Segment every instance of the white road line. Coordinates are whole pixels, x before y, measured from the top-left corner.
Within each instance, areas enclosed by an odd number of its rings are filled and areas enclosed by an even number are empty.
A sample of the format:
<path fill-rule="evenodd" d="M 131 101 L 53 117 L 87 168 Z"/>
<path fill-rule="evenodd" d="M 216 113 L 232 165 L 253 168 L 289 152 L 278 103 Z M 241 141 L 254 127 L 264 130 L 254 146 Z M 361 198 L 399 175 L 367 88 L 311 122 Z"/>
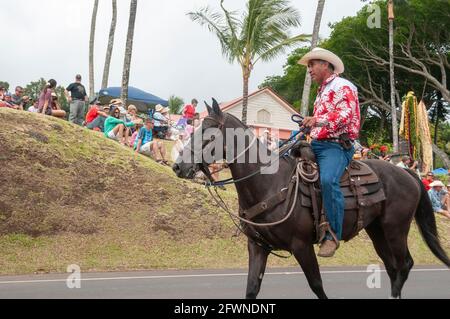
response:
<path fill-rule="evenodd" d="M 86 278 L 81 278 L 80 281 L 101 281 L 124 280 L 136 280 L 159 279 L 166 279 L 189 278 L 196 278 L 219 277 L 238 277 L 247 276 L 247 273 L 235 273 L 233 274 L 213 274 L 171 275 L 147 276 L 124 277 Z M 0 281 L 0 285 L 13 284 L 41 283 L 64 282 L 68 279 L 54 279 L 52 280 L 33 280 L 11 281 Z M 338 274 L 361 273 L 368 273 L 368 271 L 362 270 L 350 270 L 346 271 L 321 271 L 321 274 Z M 264 275 L 303 275 L 303 272 L 269 272 Z M 410 272 L 428 272 L 447 271 L 450 269 L 414 269 Z M 380 270 L 380 272 L 387 272 L 384 270 Z"/>

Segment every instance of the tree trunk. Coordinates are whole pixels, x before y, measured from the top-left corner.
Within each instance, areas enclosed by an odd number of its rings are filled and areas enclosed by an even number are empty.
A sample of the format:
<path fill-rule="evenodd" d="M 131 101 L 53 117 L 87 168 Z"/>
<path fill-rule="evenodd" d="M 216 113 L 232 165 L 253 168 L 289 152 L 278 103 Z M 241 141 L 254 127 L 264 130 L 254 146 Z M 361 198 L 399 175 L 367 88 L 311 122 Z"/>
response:
<path fill-rule="evenodd" d="M 393 0 L 389 0 L 389 44 L 390 66 L 390 76 L 391 98 L 391 107 L 392 125 L 393 147 L 394 152 L 397 153 L 399 149 L 398 142 L 398 126 L 396 108 L 396 94 L 395 85 L 394 62 L 394 19 L 393 4 Z"/>
<path fill-rule="evenodd" d="M 134 32 L 135 24 L 137 9 L 137 0 L 131 0 L 130 9 L 130 13 L 128 29 L 126 48 L 125 55 L 123 72 L 122 83 L 122 88 L 121 97 L 126 106 L 128 98 L 128 91 L 129 79 L 131 63 L 133 44 Z"/>
<path fill-rule="evenodd" d="M 435 144 L 432 145 L 433 153 L 436 155 L 443 161 L 445 167 L 448 169 L 450 168 L 450 160 L 448 156 L 445 152 L 445 151 L 442 150 Z"/>
<path fill-rule="evenodd" d="M 90 85 L 89 91 L 89 95 L 91 99 L 93 98 L 95 94 L 94 77 L 94 47 L 95 37 L 96 21 L 99 1 L 95 0 L 92 14 L 91 25 L 90 35 L 89 50 L 89 87 Z"/>
<path fill-rule="evenodd" d="M 318 5 L 316 13 L 313 32 L 312 39 L 311 50 L 316 47 L 318 42 L 319 36 L 320 26 L 324 8 L 325 0 L 318 0 Z M 307 71 L 306 74 L 303 91 L 302 95 L 301 108 L 301 113 L 303 116 L 307 116 L 309 112 L 308 108 L 309 106 L 309 99 L 311 87 L 311 79 L 310 75 Z"/>
<path fill-rule="evenodd" d="M 112 0 L 112 18 L 109 36 L 108 45 L 107 49 L 106 54 L 104 69 L 102 83 L 102 88 L 107 88 L 108 84 L 110 68 L 111 59 L 113 50 L 115 34 L 117 19 L 117 0 Z"/>
<path fill-rule="evenodd" d="M 248 71 L 244 71 L 243 80 L 243 100 L 242 117 L 242 121 L 246 126 L 247 124 L 247 116 L 248 96 L 248 89 L 249 79 L 250 75 Z"/>

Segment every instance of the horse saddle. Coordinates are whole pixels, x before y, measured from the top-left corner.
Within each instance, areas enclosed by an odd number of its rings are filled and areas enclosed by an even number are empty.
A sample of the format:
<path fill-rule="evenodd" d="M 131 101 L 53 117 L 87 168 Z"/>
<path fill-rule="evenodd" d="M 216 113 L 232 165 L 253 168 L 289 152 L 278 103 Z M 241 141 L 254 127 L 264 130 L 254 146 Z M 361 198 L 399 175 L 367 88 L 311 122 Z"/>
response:
<path fill-rule="evenodd" d="M 345 210 L 354 210 L 365 207 L 371 206 L 386 199 L 384 192 L 378 177 L 372 169 L 368 165 L 361 161 L 353 160 L 345 171 L 341 179 L 340 184 L 341 190 L 344 196 L 345 202 Z M 300 183 L 300 191 L 305 196 L 301 196 L 301 204 L 305 207 L 313 207 L 312 204 L 311 188 L 308 183 Z M 319 183 L 315 183 L 314 188 L 320 194 L 320 187 Z"/>

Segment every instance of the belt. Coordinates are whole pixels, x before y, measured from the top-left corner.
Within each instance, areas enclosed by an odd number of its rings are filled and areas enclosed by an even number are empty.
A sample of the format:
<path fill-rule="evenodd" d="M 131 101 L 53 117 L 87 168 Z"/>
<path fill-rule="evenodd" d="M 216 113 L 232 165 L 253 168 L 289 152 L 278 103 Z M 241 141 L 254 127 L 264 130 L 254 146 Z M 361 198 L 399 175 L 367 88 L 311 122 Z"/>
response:
<path fill-rule="evenodd" d="M 327 142 L 334 142 L 338 143 L 340 142 L 339 138 L 325 138 L 323 139 L 317 139 L 318 142 L 324 141 Z"/>
<path fill-rule="evenodd" d="M 316 140 L 320 142 L 321 141 L 331 142 L 335 142 L 339 143 L 340 141 L 340 139 L 338 138 L 327 138 L 323 139 L 320 139 Z M 351 143 L 354 143 L 354 140 L 350 140 Z"/>

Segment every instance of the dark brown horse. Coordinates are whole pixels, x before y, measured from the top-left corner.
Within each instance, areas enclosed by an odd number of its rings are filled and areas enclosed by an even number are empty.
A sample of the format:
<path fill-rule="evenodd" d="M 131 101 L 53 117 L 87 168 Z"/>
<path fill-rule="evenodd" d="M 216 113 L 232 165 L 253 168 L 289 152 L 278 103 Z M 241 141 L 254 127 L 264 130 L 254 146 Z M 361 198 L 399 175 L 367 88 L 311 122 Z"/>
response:
<path fill-rule="evenodd" d="M 368 160 L 364 162 L 371 167 L 379 177 L 386 196 L 386 200 L 373 206 L 364 208 L 364 227 L 371 239 L 377 253 L 383 261 L 391 282 L 391 294 L 393 298 L 400 298 L 402 288 L 414 263 L 408 248 L 407 240 L 412 220 L 415 218 L 423 238 L 434 255 L 450 268 L 450 261 L 439 242 L 434 213 L 426 191 L 419 178 L 413 173 L 381 160 Z M 285 223 L 269 227 L 247 225 L 243 228 L 249 238 L 255 238 L 256 231 L 274 248 L 288 251 L 293 254 L 301 266 L 312 290 L 320 298 L 327 298 L 323 288 L 321 276 L 313 245 L 315 237 L 312 215 L 309 208 L 303 207 L 298 200 L 294 212 Z M 296 161 L 288 156 L 279 160 L 279 168 L 277 174 L 257 174 L 236 184 L 240 208 L 245 210 L 268 198 L 287 187 Z M 224 149 L 227 145 L 225 130 L 229 128 L 247 129 L 245 125 L 232 115 L 222 113 L 215 99 L 212 108 L 208 106 L 209 116 L 204 119 L 201 129 L 197 130 L 184 150 L 184 155 L 197 156 L 191 143 L 197 139 L 202 140 L 202 149 L 210 148 L 212 144 L 217 143 L 213 138 L 203 140 L 202 138 L 208 128 L 220 129 L 224 136 Z M 249 265 L 246 298 L 257 298 L 266 267 L 269 251 L 251 239 L 248 239 Z M 204 160 L 194 163 L 185 161 L 183 156 L 183 161 L 177 161 L 173 168 L 178 177 L 190 178 L 199 170 L 207 172 L 207 164 Z M 262 163 L 242 163 L 236 160 L 228 164 L 234 180 L 239 180 L 261 169 Z M 255 218 L 254 222 L 270 223 L 282 220 L 286 216 L 285 205 L 280 204 Z M 350 240 L 354 235 L 353 230 L 357 212 L 348 211 L 345 215 L 343 231 L 343 240 Z M 247 138 L 246 145 L 250 150 L 251 138 Z M 253 147 L 264 147 L 259 141 Z"/>

